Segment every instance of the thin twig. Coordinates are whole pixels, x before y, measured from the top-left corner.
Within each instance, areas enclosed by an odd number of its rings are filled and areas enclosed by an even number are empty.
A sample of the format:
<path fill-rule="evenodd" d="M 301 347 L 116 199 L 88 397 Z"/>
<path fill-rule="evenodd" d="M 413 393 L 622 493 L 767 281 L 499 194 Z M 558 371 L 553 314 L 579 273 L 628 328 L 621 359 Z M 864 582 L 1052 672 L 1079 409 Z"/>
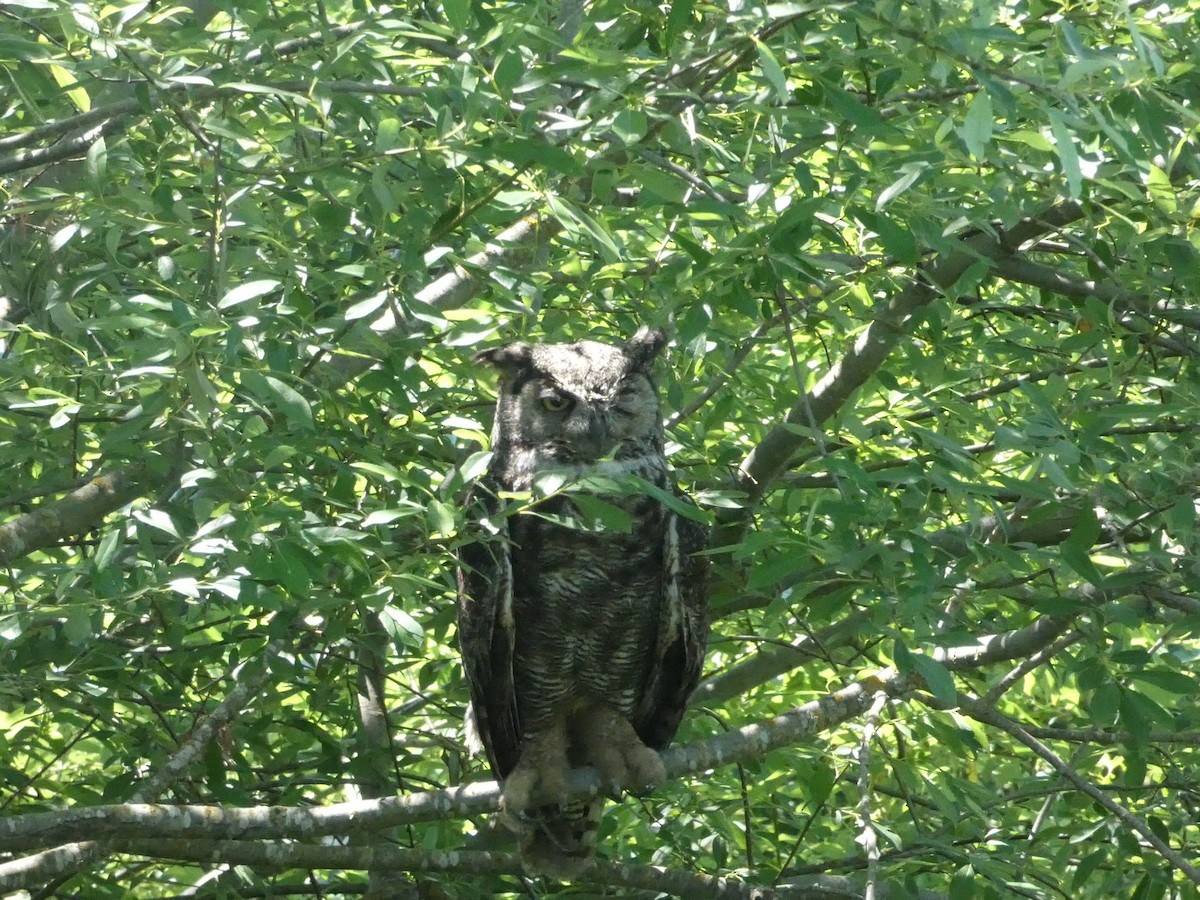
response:
<path fill-rule="evenodd" d="M 977 699 L 959 694 L 958 705 L 969 716 L 1003 731 L 1027 747 L 1095 802 L 1113 815 L 1124 825 L 1137 833 L 1151 847 L 1193 883 L 1200 885 L 1200 870 L 1162 839 L 1140 818 L 1105 794 L 1015 721 L 996 710 L 986 706 Z M 921 700 L 936 708 L 941 705 L 931 698 L 918 695 Z"/>
<path fill-rule="evenodd" d="M 1063 650 L 1079 641 L 1085 636 L 1082 631 L 1074 630 L 1062 636 L 1052 644 L 1040 650 L 1020 663 L 997 681 L 982 698 L 982 703 L 992 707 L 1008 689 L 1027 674 L 1051 659 Z"/>
<path fill-rule="evenodd" d="M 861 843 L 867 855 L 867 874 L 864 900 L 875 900 L 879 865 L 879 849 L 876 831 L 872 823 L 871 808 L 870 759 L 870 747 L 877 729 L 880 716 L 889 696 L 883 691 L 877 693 L 873 702 L 866 714 L 859 750 L 859 775 Z"/>

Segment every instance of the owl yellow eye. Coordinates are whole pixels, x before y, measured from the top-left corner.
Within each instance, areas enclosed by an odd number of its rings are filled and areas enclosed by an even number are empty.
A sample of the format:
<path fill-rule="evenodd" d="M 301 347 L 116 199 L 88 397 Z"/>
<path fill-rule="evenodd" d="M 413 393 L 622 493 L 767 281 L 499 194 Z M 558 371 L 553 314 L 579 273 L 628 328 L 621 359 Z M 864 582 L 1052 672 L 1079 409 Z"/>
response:
<path fill-rule="evenodd" d="M 561 411 L 567 408 L 570 403 L 570 399 L 562 394 L 555 393 L 544 395 L 541 399 L 542 404 L 547 410 L 555 412 Z"/>

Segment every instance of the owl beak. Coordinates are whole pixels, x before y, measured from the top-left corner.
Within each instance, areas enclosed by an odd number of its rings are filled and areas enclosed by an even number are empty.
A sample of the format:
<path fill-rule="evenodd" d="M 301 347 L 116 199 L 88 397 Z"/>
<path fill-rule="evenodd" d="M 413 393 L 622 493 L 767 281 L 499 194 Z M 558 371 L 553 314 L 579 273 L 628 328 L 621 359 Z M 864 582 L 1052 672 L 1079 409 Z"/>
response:
<path fill-rule="evenodd" d="M 602 411 L 591 408 L 581 409 L 574 419 L 571 438 L 572 449 L 579 458 L 585 460 L 597 460 L 604 456 L 610 449 L 609 445 L 610 441 L 607 423 Z"/>

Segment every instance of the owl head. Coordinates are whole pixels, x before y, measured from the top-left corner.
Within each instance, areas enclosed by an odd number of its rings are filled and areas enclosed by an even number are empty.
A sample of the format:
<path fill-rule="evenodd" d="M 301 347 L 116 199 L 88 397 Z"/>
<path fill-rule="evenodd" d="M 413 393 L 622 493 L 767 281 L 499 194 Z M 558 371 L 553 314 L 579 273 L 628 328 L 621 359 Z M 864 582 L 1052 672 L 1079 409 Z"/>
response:
<path fill-rule="evenodd" d="M 516 467 L 528 473 L 560 464 L 586 467 L 608 457 L 619 460 L 662 453 L 663 435 L 657 390 L 651 376 L 652 364 L 666 341 L 662 332 L 644 327 L 620 346 L 590 341 L 562 344 L 513 343 L 478 353 L 475 360 L 495 367 L 501 378 L 493 438 L 493 451 L 503 469 Z"/>

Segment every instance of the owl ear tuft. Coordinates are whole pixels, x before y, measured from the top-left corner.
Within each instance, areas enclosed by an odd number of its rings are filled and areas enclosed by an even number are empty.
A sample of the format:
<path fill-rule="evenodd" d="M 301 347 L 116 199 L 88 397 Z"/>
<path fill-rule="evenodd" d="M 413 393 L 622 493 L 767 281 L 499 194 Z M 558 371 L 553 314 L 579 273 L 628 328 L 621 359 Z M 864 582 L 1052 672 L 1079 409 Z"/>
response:
<path fill-rule="evenodd" d="M 507 377 L 519 370 L 529 367 L 532 361 L 532 346 L 524 342 L 517 342 L 478 352 L 474 357 L 475 362 L 491 365 L 498 370 L 502 377 Z"/>
<path fill-rule="evenodd" d="M 666 344 L 666 335 L 660 330 L 643 325 L 638 330 L 624 345 L 624 351 L 632 360 L 631 370 L 648 369 Z"/>

